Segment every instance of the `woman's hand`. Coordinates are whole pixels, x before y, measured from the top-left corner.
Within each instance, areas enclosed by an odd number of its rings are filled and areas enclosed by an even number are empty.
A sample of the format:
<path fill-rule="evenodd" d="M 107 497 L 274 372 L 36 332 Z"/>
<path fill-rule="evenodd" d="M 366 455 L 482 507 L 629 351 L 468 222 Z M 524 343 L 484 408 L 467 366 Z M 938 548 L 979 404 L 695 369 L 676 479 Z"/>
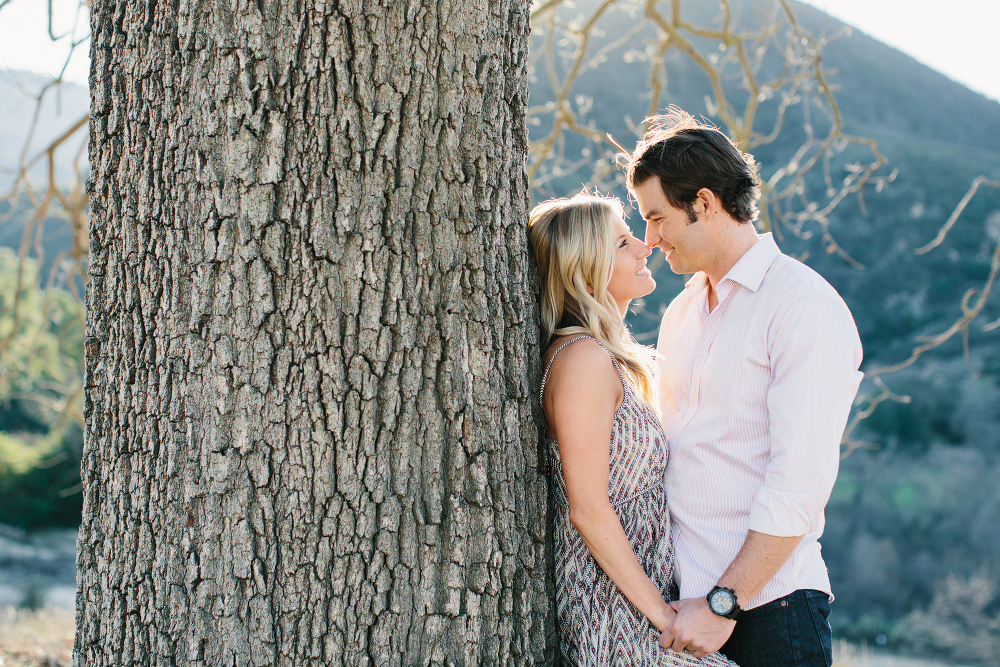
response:
<path fill-rule="evenodd" d="M 730 637 L 736 625 L 735 621 L 714 614 L 710 609 L 706 598 L 693 598 L 670 603 L 670 607 L 677 612 L 667 629 L 661 632 L 659 642 L 661 646 L 680 652 L 685 651 L 697 658 L 702 658 L 720 649 Z"/>
<path fill-rule="evenodd" d="M 671 604 L 670 604 L 665 601 L 663 602 L 664 608 L 657 618 L 650 618 L 650 622 L 654 625 L 661 634 L 661 635 L 672 625 L 677 613 Z"/>

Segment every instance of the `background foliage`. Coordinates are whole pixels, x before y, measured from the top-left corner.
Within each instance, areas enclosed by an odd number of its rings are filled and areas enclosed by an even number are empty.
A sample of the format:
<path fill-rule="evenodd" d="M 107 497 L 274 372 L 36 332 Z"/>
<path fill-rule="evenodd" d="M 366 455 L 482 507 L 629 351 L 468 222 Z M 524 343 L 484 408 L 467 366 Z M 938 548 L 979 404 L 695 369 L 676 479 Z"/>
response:
<path fill-rule="evenodd" d="M 82 384 L 80 369 L 83 352 L 83 304 L 69 293 L 61 289 L 40 290 L 38 262 L 28 257 L 21 261 L 12 249 L 0 246 L 0 500 L 0 522 L 32 528 L 54 525 L 78 525 L 81 502 L 79 492 L 79 465 L 82 443 L 78 407 Z"/>

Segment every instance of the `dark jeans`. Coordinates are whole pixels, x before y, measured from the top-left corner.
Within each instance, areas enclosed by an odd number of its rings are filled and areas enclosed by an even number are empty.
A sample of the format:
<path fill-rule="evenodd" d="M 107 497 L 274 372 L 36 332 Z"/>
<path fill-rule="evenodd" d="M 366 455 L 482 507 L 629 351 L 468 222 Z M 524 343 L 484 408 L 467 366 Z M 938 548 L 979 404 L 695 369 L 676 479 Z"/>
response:
<path fill-rule="evenodd" d="M 789 595 L 742 613 L 738 619 L 733 634 L 720 651 L 741 667 L 832 667 L 831 629 L 827 619 L 831 609 L 827 594 L 816 590 L 798 590 Z"/>

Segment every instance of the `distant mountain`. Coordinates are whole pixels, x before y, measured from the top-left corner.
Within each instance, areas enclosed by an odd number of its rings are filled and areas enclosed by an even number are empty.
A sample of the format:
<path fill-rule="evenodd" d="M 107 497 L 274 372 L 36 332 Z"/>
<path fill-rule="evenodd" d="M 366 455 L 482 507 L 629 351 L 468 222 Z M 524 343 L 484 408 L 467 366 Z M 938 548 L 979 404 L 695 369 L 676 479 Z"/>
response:
<path fill-rule="evenodd" d="M 30 73 L 0 70 L 0 196 L 7 194 L 14 180 L 23 155 L 27 161 L 36 160 L 28 173 L 35 188 L 45 188 L 48 182 L 48 164 L 44 155 L 37 159 L 48 146 L 80 121 L 89 112 L 89 94 L 85 87 L 72 84 L 62 84 L 45 90 L 40 107 L 37 99 L 51 79 Z M 25 223 L 33 211 L 23 196 L 17 210 L 12 211 L 10 203 L 0 202 L 0 246 L 20 247 Z M 86 175 L 87 157 L 86 148 L 87 132 L 79 131 L 74 138 L 61 146 L 57 152 L 56 177 L 58 183 L 66 185 L 77 178 L 72 161 L 79 153 L 81 170 Z M 45 252 L 41 275 L 48 276 L 54 258 L 62 251 L 72 247 L 73 239 L 68 226 L 60 220 L 48 220 L 45 225 L 42 243 Z"/>
<path fill-rule="evenodd" d="M 1000 190 L 982 188 L 941 247 L 921 257 L 914 256 L 912 250 L 929 242 L 979 174 L 1000 180 L 1000 103 L 975 92 L 855 29 L 850 35 L 834 41 L 824 49 L 824 62 L 835 73 L 831 76 L 847 133 L 874 138 L 891 166 L 899 169 L 897 178 L 881 193 L 866 193 L 867 218 L 855 201 L 844 202 L 834 217 L 837 239 L 868 268 L 864 271 L 848 270 L 836 259 L 825 255 L 817 244 L 789 244 L 810 252 L 811 265 L 828 275 L 851 305 L 866 343 L 867 357 L 887 361 L 902 358 L 914 332 L 932 333 L 962 314 L 958 304 L 965 289 L 983 286 L 995 240 L 990 235 L 986 222 L 1000 215 Z M 838 31 L 843 24 L 810 6 L 796 3 L 798 17 L 813 33 Z M 1000 373 L 1000 334 L 973 337 L 987 347 L 990 363 Z M 996 304 L 987 312 L 993 319 L 1000 314 Z"/>
<path fill-rule="evenodd" d="M 36 103 L 37 98 L 51 79 L 31 73 L 0 69 L 0 193 L 9 188 L 13 175 L 9 170 L 17 167 L 33 122 L 35 126 L 34 133 L 26 154 L 29 159 L 35 157 L 53 141 L 77 123 L 89 110 L 89 96 L 86 87 L 73 84 L 63 84 L 49 88 L 45 93 L 40 109 Z M 72 156 L 87 138 L 82 133 L 79 139 L 62 149 Z M 46 178 L 47 167 L 41 160 L 31 174 L 36 178 Z M 59 165 L 65 167 L 60 175 L 67 178 L 71 175 L 67 165 Z"/>

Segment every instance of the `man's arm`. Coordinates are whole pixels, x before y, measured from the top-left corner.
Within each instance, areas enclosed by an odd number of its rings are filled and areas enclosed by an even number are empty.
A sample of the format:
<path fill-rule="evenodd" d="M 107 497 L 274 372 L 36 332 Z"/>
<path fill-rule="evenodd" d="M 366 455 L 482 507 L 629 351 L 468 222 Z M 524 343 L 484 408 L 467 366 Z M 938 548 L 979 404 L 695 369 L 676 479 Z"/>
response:
<path fill-rule="evenodd" d="M 778 537 L 751 530 L 737 555 L 719 580 L 718 585 L 735 591 L 738 601 L 745 603 L 753 599 L 774 576 L 792 554 L 803 536 L 791 537 Z M 669 604 L 678 613 L 671 626 L 661 634 L 660 644 L 679 652 L 686 650 L 696 657 L 704 657 L 718 650 L 727 641 L 737 622 L 717 615 L 710 610 L 706 597 L 676 601 Z"/>
<path fill-rule="evenodd" d="M 772 379 L 766 398 L 771 444 L 770 457 L 761 486 L 750 509 L 748 534 L 743 546 L 717 584 L 735 590 L 742 607 L 754 599 L 790 557 L 805 534 L 821 529 L 824 508 L 837 475 L 841 437 L 860 379 L 861 347 L 852 318 L 838 298 L 827 294 L 807 294 L 777 312 L 768 331 Z M 679 611 L 669 629 L 661 635 L 661 644 L 678 650 L 685 649 L 699 657 L 720 649 L 732 632 L 736 622 L 713 614 L 703 597 L 671 603 Z"/>
<path fill-rule="evenodd" d="M 779 537 L 750 530 L 741 549 L 719 581 L 719 586 L 733 589 L 737 593 L 737 598 L 745 604 L 756 597 L 767 583 L 771 580 L 792 554 L 804 535 L 792 537 Z"/>

